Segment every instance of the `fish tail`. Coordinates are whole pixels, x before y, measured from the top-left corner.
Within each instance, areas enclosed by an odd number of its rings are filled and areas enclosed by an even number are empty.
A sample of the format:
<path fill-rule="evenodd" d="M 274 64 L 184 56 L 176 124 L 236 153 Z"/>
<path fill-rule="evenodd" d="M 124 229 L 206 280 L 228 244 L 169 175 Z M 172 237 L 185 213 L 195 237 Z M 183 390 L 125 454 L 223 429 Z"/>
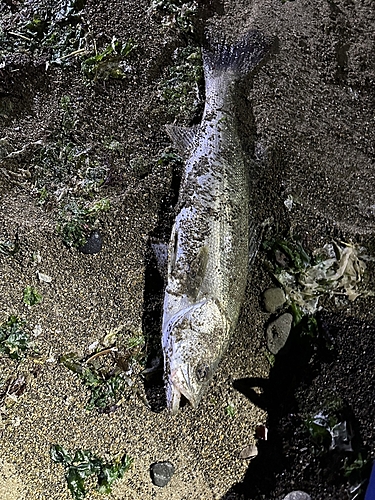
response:
<path fill-rule="evenodd" d="M 206 36 L 207 42 L 206 46 L 202 49 L 204 67 L 206 72 L 220 73 L 230 71 L 236 76 L 240 78 L 249 74 L 262 62 L 264 58 L 270 51 L 273 44 L 271 40 L 258 30 L 250 30 L 239 40 L 233 44 L 229 44 L 223 35 L 221 39 L 214 41 Z"/>

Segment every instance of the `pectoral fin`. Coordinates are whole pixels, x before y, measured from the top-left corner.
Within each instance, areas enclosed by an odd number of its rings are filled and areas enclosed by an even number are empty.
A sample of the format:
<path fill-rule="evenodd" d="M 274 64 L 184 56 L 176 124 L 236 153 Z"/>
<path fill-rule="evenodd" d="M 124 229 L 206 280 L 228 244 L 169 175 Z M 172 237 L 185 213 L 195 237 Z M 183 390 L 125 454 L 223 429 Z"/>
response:
<path fill-rule="evenodd" d="M 167 266 L 168 250 L 168 246 L 166 243 L 155 240 L 151 240 L 151 248 L 155 257 L 158 271 L 162 278 L 166 279 L 167 273 Z"/>
<path fill-rule="evenodd" d="M 208 261 L 208 248 L 205 246 L 200 248 L 196 256 L 190 264 L 190 268 L 186 278 L 186 288 L 187 294 L 191 299 L 195 301 L 201 288 L 202 283 L 205 275 Z"/>
<path fill-rule="evenodd" d="M 187 156 L 193 148 L 195 139 L 197 132 L 197 127 L 192 127 L 190 128 L 171 125 L 166 125 L 165 127 L 168 134 L 173 143 L 173 144 L 182 156 Z"/>

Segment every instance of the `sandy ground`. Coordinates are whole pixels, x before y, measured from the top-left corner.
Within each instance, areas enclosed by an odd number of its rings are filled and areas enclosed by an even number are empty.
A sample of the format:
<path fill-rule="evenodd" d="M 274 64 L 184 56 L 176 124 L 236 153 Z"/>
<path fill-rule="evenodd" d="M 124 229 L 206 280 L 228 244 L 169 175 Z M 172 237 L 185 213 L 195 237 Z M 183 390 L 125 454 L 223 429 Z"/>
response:
<path fill-rule="evenodd" d="M 269 316 L 261 310 L 259 296 L 271 282 L 262 263 L 265 256 L 259 253 L 252 268 L 242 314 L 230 348 L 205 399 L 196 411 L 186 406 L 177 416 L 149 411 L 138 397 L 129 398 L 115 413 L 101 414 L 86 411 L 87 393 L 77 377 L 58 362 L 59 355 L 74 351 L 86 356 L 90 345 L 121 326 L 130 334 L 142 331 L 145 262 L 148 237 L 157 224 L 159 206 L 171 183 L 171 170 L 155 162 L 169 142 L 162 125 L 173 120 L 158 96 L 158 85 L 177 45 L 185 42 L 176 30 L 163 28 L 146 1 L 86 2 L 85 17 L 95 39 L 134 39 L 138 45 L 127 79 L 87 87 L 75 65 L 66 69 L 52 68 L 46 73 L 42 65 L 12 77 L 17 93 L 13 110 L 2 119 L 0 136 L 6 139 L 6 154 L 40 139 L 59 122 L 61 97 L 69 95 L 78 116 L 79 136 L 92 146 L 111 135 L 123 145 L 121 154 L 110 154 L 108 161 L 118 180 L 104 191 L 111 200 L 111 211 L 99 220 L 104 243 L 102 252 L 92 256 L 64 247 L 56 230 L 55 212 L 40 207 L 28 184 L 22 187 L 0 180 L 0 239 L 5 240 L 19 235 L 21 250 L 15 257 L 0 256 L 0 320 L 14 313 L 25 319 L 31 333 L 39 325 L 34 341 L 41 356 L 26 357 L 21 363 L 11 362 L 5 355 L 0 358 L 2 380 L 17 374 L 28 374 L 26 392 L 9 409 L 2 409 L 0 480 L 1 499 L 70 499 L 61 466 L 50 462 L 49 447 L 56 442 L 70 449 L 85 448 L 107 458 L 125 452 L 134 458 L 134 467 L 115 486 L 108 498 L 163 500 L 241 498 L 226 492 L 245 475 L 249 463 L 238 458 L 239 450 L 254 441 L 255 424 L 266 421 L 266 414 L 232 387 L 233 379 L 248 377 L 268 377 L 269 366 L 265 353 L 264 328 Z M 282 224 L 304 227 L 303 237 L 315 248 L 334 234 L 367 242 L 375 226 L 374 177 L 374 42 L 375 16 L 371 0 L 263 1 L 234 1 L 212 2 L 211 9 L 219 13 L 205 21 L 215 30 L 229 34 L 233 39 L 253 26 L 279 39 L 279 49 L 255 77 L 249 95 L 256 131 L 253 206 L 262 219 L 271 216 Z M 152 484 L 149 472 L 150 463 L 169 459 L 177 469 L 169 485 L 161 490 Z M 43 303 L 30 308 L 23 304 L 22 294 L 26 285 L 35 285 L 43 296 Z M 154 168 L 140 179 L 130 165 L 133 158 L 152 159 Z M 38 283 L 37 270 L 52 277 L 51 283 Z M 22 155 L 16 168 L 28 168 L 28 156 Z M 289 213 L 283 202 L 291 195 L 294 205 Z M 234 417 L 225 412 L 228 404 L 236 409 Z M 100 498 L 92 490 L 86 498 Z M 4 81 L 5 91 L 9 92 L 9 79 Z"/>

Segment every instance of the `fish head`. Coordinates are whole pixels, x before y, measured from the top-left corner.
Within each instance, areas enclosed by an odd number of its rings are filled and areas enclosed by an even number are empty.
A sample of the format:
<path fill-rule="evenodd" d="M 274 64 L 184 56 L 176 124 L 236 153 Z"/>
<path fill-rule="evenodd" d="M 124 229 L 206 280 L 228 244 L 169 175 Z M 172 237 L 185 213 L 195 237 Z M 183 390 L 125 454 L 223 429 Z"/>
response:
<path fill-rule="evenodd" d="M 227 347 L 229 338 L 227 321 L 217 302 L 212 299 L 205 299 L 195 304 L 187 307 L 171 318 L 163 332 L 163 342 L 165 367 L 167 406 L 173 414 L 178 412 L 182 395 L 185 397 L 195 409 L 196 408 L 211 381 L 222 356 Z"/>

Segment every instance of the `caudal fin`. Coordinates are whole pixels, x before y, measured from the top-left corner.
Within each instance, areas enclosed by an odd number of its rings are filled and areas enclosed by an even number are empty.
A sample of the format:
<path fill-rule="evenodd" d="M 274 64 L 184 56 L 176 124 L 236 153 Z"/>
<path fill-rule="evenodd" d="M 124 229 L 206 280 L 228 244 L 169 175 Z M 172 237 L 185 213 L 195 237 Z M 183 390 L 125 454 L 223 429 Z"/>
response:
<path fill-rule="evenodd" d="M 249 30 L 239 41 L 234 44 L 229 44 L 223 35 L 219 41 L 207 40 L 207 46 L 203 48 L 203 59 L 204 67 L 206 72 L 215 72 L 230 71 L 239 77 L 244 76 L 252 72 L 269 52 L 273 42 L 261 32 L 257 30 Z"/>

